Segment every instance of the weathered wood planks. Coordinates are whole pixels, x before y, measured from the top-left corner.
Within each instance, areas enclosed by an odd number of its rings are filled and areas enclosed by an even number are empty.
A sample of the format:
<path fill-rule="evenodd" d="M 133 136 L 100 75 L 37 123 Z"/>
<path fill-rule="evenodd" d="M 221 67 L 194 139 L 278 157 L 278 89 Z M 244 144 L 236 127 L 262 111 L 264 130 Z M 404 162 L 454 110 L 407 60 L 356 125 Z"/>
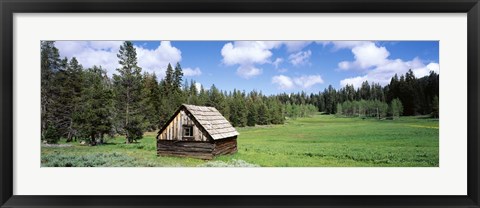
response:
<path fill-rule="evenodd" d="M 175 116 L 167 126 L 165 130 L 158 135 L 158 139 L 163 140 L 192 140 L 191 138 L 187 138 L 183 136 L 184 131 L 183 130 L 183 126 L 187 125 L 188 126 L 192 126 L 193 128 L 193 140 L 196 141 L 207 141 L 208 139 L 207 133 L 202 130 L 203 129 L 198 128 L 197 124 L 188 116 L 184 110 L 180 110 Z"/>
<path fill-rule="evenodd" d="M 157 154 L 160 156 L 190 157 L 202 159 L 212 159 L 216 156 L 221 155 L 232 154 L 237 152 L 237 144 L 236 137 L 232 137 L 226 139 L 218 140 L 211 142 L 189 141 L 162 140 L 157 140 Z"/>
<path fill-rule="evenodd" d="M 213 153 L 215 156 L 219 155 L 223 155 L 232 154 L 237 152 L 237 140 L 236 142 L 237 137 L 235 136 L 236 137 L 232 137 L 220 140 L 215 140 L 215 145 Z"/>
<path fill-rule="evenodd" d="M 191 157 L 203 159 L 212 159 L 213 157 L 214 144 L 209 142 L 181 141 L 157 140 L 157 154 L 163 156 Z"/>

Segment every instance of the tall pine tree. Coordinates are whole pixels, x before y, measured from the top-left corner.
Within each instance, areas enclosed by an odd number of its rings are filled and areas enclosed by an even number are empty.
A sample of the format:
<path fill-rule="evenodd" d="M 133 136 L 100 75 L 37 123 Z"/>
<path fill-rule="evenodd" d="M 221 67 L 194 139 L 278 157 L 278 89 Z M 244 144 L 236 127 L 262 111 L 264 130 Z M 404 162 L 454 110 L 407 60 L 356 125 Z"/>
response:
<path fill-rule="evenodd" d="M 137 64 L 137 54 L 132 42 L 126 40 L 121 47 L 117 56 L 119 59 L 120 68 L 117 68 L 118 75 L 114 74 L 113 78 L 115 90 L 117 117 L 117 130 L 125 135 L 126 139 L 126 143 L 131 143 L 135 140 L 142 139 L 144 130 L 142 125 L 144 121 L 144 117 L 142 114 L 141 98 L 142 92 L 142 77 L 141 73 L 142 69 Z"/>

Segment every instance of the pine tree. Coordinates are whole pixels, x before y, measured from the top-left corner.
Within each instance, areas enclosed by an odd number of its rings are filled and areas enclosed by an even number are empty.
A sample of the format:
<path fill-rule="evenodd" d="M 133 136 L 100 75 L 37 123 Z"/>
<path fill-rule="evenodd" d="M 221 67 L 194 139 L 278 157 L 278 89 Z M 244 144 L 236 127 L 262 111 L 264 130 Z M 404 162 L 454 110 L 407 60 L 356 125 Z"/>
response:
<path fill-rule="evenodd" d="M 110 85 L 110 81 L 107 76 L 105 71 L 99 67 L 94 66 L 86 70 L 83 74 L 84 80 L 82 84 L 82 94 L 80 98 L 81 103 L 78 107 L 78 112 L 73 116 L 74 124 L 74 128 L 78 130 L 79 135 L 88 140 L 89 144 L 93 145 L 104 143 L 104 134 L 110 134 L 113 125 L 112 122 L 113 98 L 113 93 Z"/>
<path fill-rule="evenodd" d="M 52 116 L 50 120 L 55 127 L 57 131 L 61 137 L 65 137 L 68 133 L 68 127 L 70 123 L 71 109 L 69 106 L 72 99 L 72 94 L 69 90 L 69 76 L 67 70 L 68 66 L 68 62 L 67 58 L 65 58 L 60 60 L 59 65 L 57 69 L 52 78 L 50 89 L 50 95 L 51 103 L 50 112 Z"/>
<path fill-rule="evenodd" d="M 137 54 L 132 42 L 126 40 L 120 48 L 119 52 L 117 55 L 121 68 L 117 68 L 118 75 L 115 74 L 113 77 L 115 89 L 117 115 L 118 116 L 117 123 L 120 133 L 124 134 L 126 138 L 126 143 L 131 143 L 134 141 L 142 138 L 144 129 L 142 127 L 143 120 L 141 102 L 142 80 L 141 69 L 137 64 Z"/>
<path fill-rule="evenodd" d="M 207 104 L 209 99 L 207 91 L 205 90 L 203 86 L 201 86 L 199 95 L 198 96 L 198 101 L 199 105 L 205 105 Z"/>
<path fill-rule="evenodd" d="M 177 62 L 176 66 L 175 67 L 175 71 L 174 69 L 173 75 L 172 86 L 175 90 L 176 91 L 181 89 L 181 85 L 183 74 L 182 69 L 180 65 L 181 64 Z"/>
<path fill-rule="evenodd" d="M 74 56 L 70 61 L 67 68 L 66 73 L 66 78 L 61 85 L 63 89 L 62 98 L 65 100 L 62 105 L 64 109 L 66 124 L 66 134 L 67 142 L 70 142 L 79 135 L 77 135 L 78 130 L 74 128 L 74 119 L 75 114 L 79 112 L 81 101 L 81 97 L 83 89 L 83 80 L 84 76 L 83 69 L 82 65 L 80 65 Z"/>
<path fill-rule="evenodd" d="M 434 96 L 433 100 L 432 104 L 433 102 L 432 114 L 431 112 L 432 117 L 437 118 L 439 118 L 439 98 L 438 96 Z"/>
<path fill-rule="evenodd" d="M 186 102 L 189 104 L 196 105 L 200 105 L 199 101 L 198 94 L 199 89 L 197 89 L 196 84 L 192 79 L 191 81 L 188 92 L 188 97 Z"/>
<path fill-rule="evenodd" d="M 160 93 L 161 95 L 160 102 L 163 109 L 160 115 L 160 125 L 163 126 L 172 115 L 175 111 L 182 103 L 187 101 L 186 97 L 181 90 L 181 84 L 183 73 L 179 63 L 178 62 L 174 72 L 174 70 L 170 64 L 168 64 L 165 77 L 160 83 L 161 89 Z"/>
<path fill-rule="evenodd" d="M 268 123 L 270 119 L 269 117 L 268 110 L 268 109 L 265 103 L 261 102 L 258 107 L 258 115 L 257 124 L 262 125 L 266 125 L 270 123 Z"/>
<path fill-rule="evenodd" d="M 418 103 L 416 97 L 417 99 L 416 83 L 416 79 L 414 75 L 412 70 L 410 69 L 405 75 L 404 82 L 400 81 L 401 83 L 401 93 L 402 97 L 400 97 L 401 100 L 404 105 L 404 111 L 405 115 L 415 115 L 416 113 Z"/>
<path fill-rule="evenodd" d="M 241 92 L 234 89 L 232 102 L 231 100 L 230 105 L 230 119 L 229 119 L 233 126 L 237 126 L 241 127 L 246 126 L 247 120 L 247 109 L 245 105 L 245 100 L 243 94 Z"/>
<path fill-rule="evenodd" d="M 223 113 L 228 114 L 227 109 L 227 104 L 224 95 L 219 91 L 217 87 L 213 84 L 210 88 L 207 93 L 208 95 L 208 100 L 206 104 L 207 106 L 211 106 L 216 108 L 220 113 L 225 114 Z"/>
<path fill-rule="evenodd" d="M 147 131 L 152 131 L 160 128 L 159 124 L 160 124 L 159 114 L 162 109 L 162 106 L 160 100 L 160 89 L 156 74 L 154 73 L 150 74 L 145 72 L 143 76 L 142 99 L 142 106 L 143 110 L 142 110 L 145 120 L 144 126 Z"/>
<path fill-rule="evenodd" d="M 79 105 L 79 113 L 74 116 L 74 126 L 84 138 L 88 138 L 88 142 L 92 145 L 100 144 L 104 142 L 104 135 L 108 134 L 112 131 L 113 123 L 112 119 L 113 101 L 113 93 L 109 83 L 110 81 L 106 75 L 106 72 L 99 67 L 93 66 L 95 67 L 90 68 L 84 72 L 83 92 L 81 98 L 81 105 Z"/>
<path fill-rule="evenodd" d="M 173 81 L 172 86 L 173 90 L 172 90 L 173 106 L 172 105 L 173 110 L 172 114 L 173 114 L 175 110 L 179 108 L 182 104 L 186 102 L 186 93 L 185 93 L 181 90 L 182 88 L 183 73 L 181 68 L 180 63 L 177 63 L 175 69 L 173 73 Z"/>
<path fill-rule="evenodd" d="M 55 126 L 53 122 L 54 118 L 53 112 L 54 108 L 53 107 L 56 97 L 54 93 L 54 82 L 53 84 L 55 73 L 59 71 L 61 61 L 59 57 L 58 49 L 54 46 L 54 41 L 42 41 L 41 44 L 41 134 L 42 139 L 48 141 L 50 140 L 46 137 L 45 132 L 48 128 L 53 131 L 54 127 Z M 55 134 L 48 134 L 51 135 L 57 135 Z M 54 139 L 50 141 L 56 140 Z"/>
<path fill-rule="evenodd" d="M 253 100 L 254 99 L 249 98 L 247 101 L 246 106 L 248 111 L 247 116 L 247 126 L 255 126 L 255 125 L 257 122 L 257 111 L 256 106 Z"/>

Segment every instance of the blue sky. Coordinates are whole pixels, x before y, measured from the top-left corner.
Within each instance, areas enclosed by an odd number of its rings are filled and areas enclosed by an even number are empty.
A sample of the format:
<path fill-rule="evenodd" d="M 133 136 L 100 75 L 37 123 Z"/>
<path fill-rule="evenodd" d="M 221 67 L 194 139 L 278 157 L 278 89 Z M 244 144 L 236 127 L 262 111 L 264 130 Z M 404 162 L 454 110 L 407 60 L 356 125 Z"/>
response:
<path fill-rule="evenodd" d="M 433 41 L 134 41 L 138 56 L 139 65 L 146 71 L 156 73 L 159 77 L 163 77 L 168 63 L 180 62 L 185 74 L 184 79 L 196 81 L 207 89 L 214 83 L 219 89 L 227 90 L 239 89 L 249 91 L 254 89 L 268 94 L 287 93 L 300 91 L 313 92 L 321 91 L 329 85 L 339 88 L 347 84 L 352 84 L 357 87 L 364 81 L 375 82 L 385 85 L 395 73 L 404 74 L 408 69 L 412 69 L 417 77 L 428 75 L 429 71 L 439 72 L 439 41 Z M 110 75 L 114 73 L 118 63 L 116 56 L 122 41 L 57 41 L 56 45 L 60 51 L 60 55 L 70 58 L 75 56 L 84 67 L 90 67 L 94 65 L 100 65 L 107 70 Z"/>

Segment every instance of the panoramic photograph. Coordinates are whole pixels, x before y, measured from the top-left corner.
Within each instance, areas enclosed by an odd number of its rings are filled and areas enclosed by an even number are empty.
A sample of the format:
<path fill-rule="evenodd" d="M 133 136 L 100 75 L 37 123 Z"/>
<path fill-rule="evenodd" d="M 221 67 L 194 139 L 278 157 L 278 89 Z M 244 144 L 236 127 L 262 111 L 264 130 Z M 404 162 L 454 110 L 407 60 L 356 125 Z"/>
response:
<path fill-rule="evenodd" d="M 302 167 L 439 167 L 439 41 L 331 41 L 327 40 L 277 41 L 173 41 L 159 40 L 91 41 L 87 40 L 65 41 L 40 41 L 41 67 L 41 167 Z"/>

